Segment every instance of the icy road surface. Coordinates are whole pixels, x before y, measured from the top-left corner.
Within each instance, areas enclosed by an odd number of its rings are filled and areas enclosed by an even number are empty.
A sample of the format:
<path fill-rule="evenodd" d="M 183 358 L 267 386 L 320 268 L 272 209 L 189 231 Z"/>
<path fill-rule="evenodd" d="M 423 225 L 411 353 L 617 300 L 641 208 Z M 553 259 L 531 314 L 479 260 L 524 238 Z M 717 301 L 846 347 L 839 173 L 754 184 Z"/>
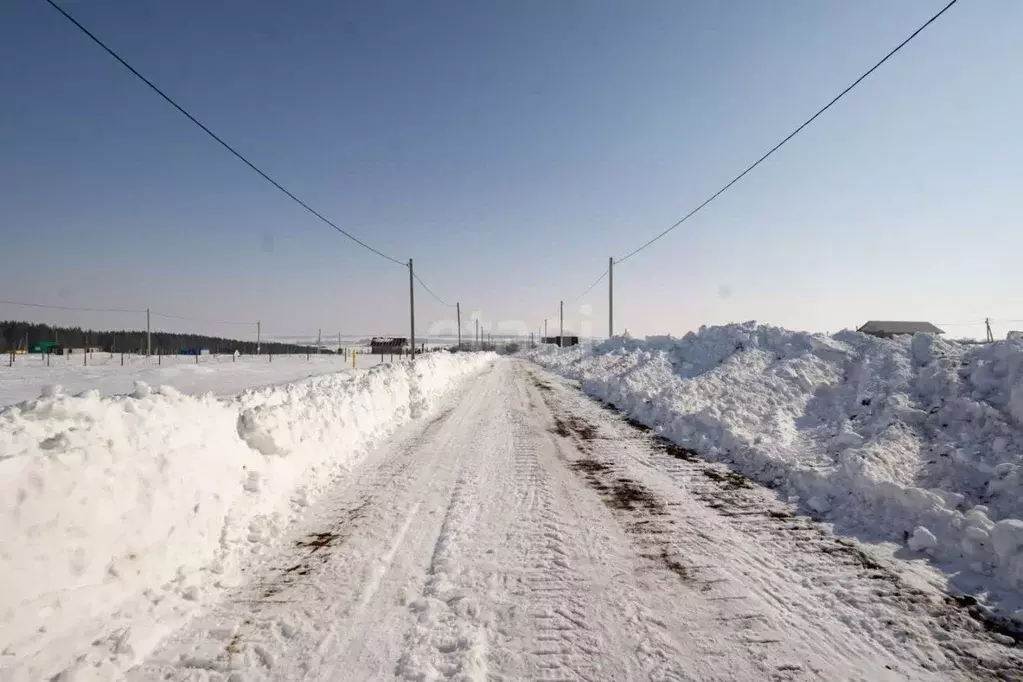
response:
<path fill-rule="evenodd" d="M 250 568 L 242 585 L 168 639 L 127 677 L 133 680 L 670 680 L 1023 680 L 1023 656 L 944 593 L 940 579 L 923 566 L 892 559 L 883 547 L 859 546 L 792 512 L 769 491 L 656 439 L 585 397 L 570 384 L 521 361 L 501 360 L 426 418 L 400 431 L 370 456 L 354 476 L 304 518 L 283 551 Z"/>

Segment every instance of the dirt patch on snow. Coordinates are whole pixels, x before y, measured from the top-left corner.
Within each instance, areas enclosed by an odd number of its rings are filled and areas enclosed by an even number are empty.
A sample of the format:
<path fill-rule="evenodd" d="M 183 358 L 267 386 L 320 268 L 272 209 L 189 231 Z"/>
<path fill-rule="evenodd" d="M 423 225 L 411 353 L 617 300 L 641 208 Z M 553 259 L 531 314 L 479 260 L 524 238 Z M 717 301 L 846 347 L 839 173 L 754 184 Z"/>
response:
<path fill-rule="evenodd" d="M 1020 633 L 1007 622 L 991 617 L 973 597 L 942 597 L 907 583 L 897 570 L 856 541 L 833 535 L 827 528 L 798 513 L 769 490 L 721 464 L 705 461 L 693 450 L 668 442 L 637 421 L 619 414 L 620 421 L 632 428 L 632 434 L 596 436 L 601 428 L 568 411 L 552 389 L 542 396 L 555 417 L 554 433 L 572 440 L 587 457 L 568 462 L 569 468 L 579 474 L 621 521 L 626 533 L 633 538 L 640 556 L 659 570 L 668 571 L 692 589 L 708 592 L 721 580 L 712 574 L 712 567 L 690 565 L 677 550 L 680 528 L 672 518 L 673 510 L 655 492 L 627 475 L 623 466 L 614 459 L 613 441 L 618 437 L 642 442 L 650 447 L 652 465 L 667 472 L 694 499 L 725 518 L 734 520 L 751 541 L 772 546 L 793 572 L 800 572 L 810 557 L 825 555 L 833 567 L 825 583 L 839 582 L 848 590 L 866 593 L 910 623 L 924 621 L 933 631 L 948 632 L 951 636 L 939 639 L 947 662 L 954 666 L 954 673 L 972 680 L 1023 680 L 1023 655 L 1014 648 Z M 1007 646 L 1000 651 L 969 646 L 969 641 L 994 641 Z M 599 403 L 607 412 L 617 412 L 611 404 Z"/>

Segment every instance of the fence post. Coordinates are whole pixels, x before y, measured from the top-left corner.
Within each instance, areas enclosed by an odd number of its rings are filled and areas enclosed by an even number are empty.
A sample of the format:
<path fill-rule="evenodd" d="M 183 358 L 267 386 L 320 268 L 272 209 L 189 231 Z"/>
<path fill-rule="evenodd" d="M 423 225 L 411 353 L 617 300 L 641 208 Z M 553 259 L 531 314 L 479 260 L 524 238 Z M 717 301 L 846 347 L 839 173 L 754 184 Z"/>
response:
<path fill-rule="evenodd" d="M 121 363 L 120 363 L 123 368 L 124 364 L 124 354 L 122 351 L 121 356 Z"/>

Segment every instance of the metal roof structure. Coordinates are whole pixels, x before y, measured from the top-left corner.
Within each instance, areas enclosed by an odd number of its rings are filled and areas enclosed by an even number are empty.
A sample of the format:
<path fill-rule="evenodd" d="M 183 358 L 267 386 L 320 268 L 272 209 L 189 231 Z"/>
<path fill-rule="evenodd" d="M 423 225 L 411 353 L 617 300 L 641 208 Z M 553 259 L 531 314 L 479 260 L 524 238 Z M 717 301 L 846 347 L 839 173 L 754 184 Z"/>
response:
<path fill-rule="evenodd" d="M 883 335 L 896 335 L 922 333 L 942 334 L 945 332 L 931 323 L 923 321 L 869 321 L 862 326 L 857 331 L 868 334 Z"/>

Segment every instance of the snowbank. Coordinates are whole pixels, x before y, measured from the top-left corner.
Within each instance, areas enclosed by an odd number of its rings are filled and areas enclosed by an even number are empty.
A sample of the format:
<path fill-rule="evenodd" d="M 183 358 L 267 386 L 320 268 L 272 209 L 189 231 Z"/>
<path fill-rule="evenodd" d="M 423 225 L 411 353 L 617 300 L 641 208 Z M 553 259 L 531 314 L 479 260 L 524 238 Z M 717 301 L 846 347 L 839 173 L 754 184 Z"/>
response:
<path fill-rule="evenodd" d="M 132 395 L 105 397 L 94 391 L 72 396 L 50 389 L 42 397 L 0 410 L 0 651 L 0 679 L 43 679 L 65 671 L 65 679 L 108 679 L 143 655 L 163 635 L 237 577 L 241 566 L 272 545 L 283 529 L 333 478 L 358 463 L 369 445 L 423 411 L 453 382 L 493 362 L 492 354 L 437 354 L 409 363 L 378 366 L 367 371 L 315 377 L 287 385 L 248 391 L 233 399 L 187 395 L 167 386 L 153 390 L 140 382 Z"/>
<path fill-rule="evenodd" d="M 883 534 L 911 548 L 994 577 L 1010 590 L 1023 591 L 1023 425 L 1023 338 L 970 347 L 928 335 L 886 340 L 846 331 L 829 338 L 748 323 L 701 329 L 682 338 L 613 339 L 591 348 L 538 348 L 524 354 L 539 364 L 579 381 L 587 393 L 611 403 L 668 438 L 713 459 L 730 462 L 745 474 L 791 495 L 819 515 L 843 525 Z"/>

